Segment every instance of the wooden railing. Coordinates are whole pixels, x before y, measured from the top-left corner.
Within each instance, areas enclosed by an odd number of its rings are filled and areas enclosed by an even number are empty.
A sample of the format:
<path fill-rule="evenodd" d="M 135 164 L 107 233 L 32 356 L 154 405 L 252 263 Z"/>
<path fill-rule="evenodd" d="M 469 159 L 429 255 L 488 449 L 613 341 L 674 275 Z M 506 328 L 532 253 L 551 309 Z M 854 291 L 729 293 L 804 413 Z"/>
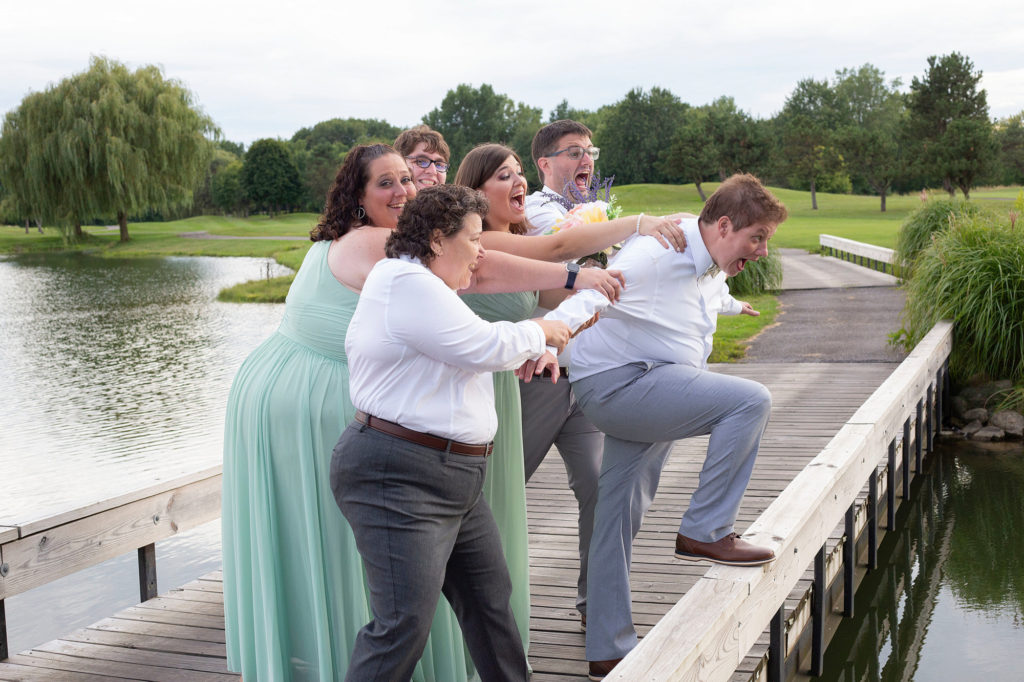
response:
<path fill-rule="evenodd" d="M 900 267 L 896 260 L 894 250 L 887 248 L 826 234 L 819 234 L 820 252 L 876 270 L 899 276 Z"/>
<path fill-rule="evenodd" d="M 157 596 L 155 542 L 219 518 L 221 509 L 221 467 L 218 466 L 52 516 L 11 526 L 0 526 L 0 660 L 8 657 L 4 599 L 134 550 L 138 551 L 141 601 Z"/>
<path fill-rule="evenodd" d="M 767 675 L 771 682 L 784 680 L 785 650 L 785 600 L 813 563 L 816 586 L 825 581 L 828 536 L 837 526 L 846 523 L 842 545 L 846 614 L 852 616 L 858 495 L 868 487 L 865 524 L 868 537 L 868 566 L 877 560 L 879 489 L 884 488 L 886 511 L 885 528 L 893 529 L 896 491 L 897 449 L 902 449 L 903 490 L 907 494 L 911 442 L 915 444 L 916 471 L 920 471 L 922 448 L 931 449 L 947 378 L 946 366 L 952 343 L 952 323 L 945 321 L 938 323 L 882 385 L 869 398 L 820 453 L 808 464 L 743 535 L 759 544 L 772 546 L 778 558 L 760 569 L 716 566 L 708 571 L 656 625 L 606 679 L 611 680 L 728 680 L 766 627 L 771 631 Z M 820 674 L 823 661 L 824 600 L 819 596 L 812 610 L 814 649 L 811 656 L 811 674 Z"/>

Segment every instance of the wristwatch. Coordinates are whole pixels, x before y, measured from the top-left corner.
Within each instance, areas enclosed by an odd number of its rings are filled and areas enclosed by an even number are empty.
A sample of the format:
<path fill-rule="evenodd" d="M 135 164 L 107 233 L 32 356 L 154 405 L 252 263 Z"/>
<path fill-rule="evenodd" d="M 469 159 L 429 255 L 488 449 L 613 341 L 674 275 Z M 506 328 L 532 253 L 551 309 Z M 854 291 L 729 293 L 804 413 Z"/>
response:
<path fill-rule="evenodd" d="M 580 270 L 580 265 L 575 262 L 570 262 L 565 265 L 568 274 L 565 286 L 566 289 L 573 290 L 577 275 Z"/>

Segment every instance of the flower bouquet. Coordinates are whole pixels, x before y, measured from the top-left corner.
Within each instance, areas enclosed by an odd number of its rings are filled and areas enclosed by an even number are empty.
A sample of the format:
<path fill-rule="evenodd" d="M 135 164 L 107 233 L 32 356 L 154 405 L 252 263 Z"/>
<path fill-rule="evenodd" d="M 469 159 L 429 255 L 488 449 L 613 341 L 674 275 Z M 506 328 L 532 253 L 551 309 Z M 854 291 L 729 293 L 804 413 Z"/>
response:
<path fill-rule="evenodd" d="M 617 218 L 621 212 L 610 189 L 615 176 L 603 179 L 596 174 L 593 181 L 585 194 L 573 184 L 567 183 L 562 196 L 551 198 L 567 208 L 567 212 L 543 234 L 554 234 L 564 229 L 568 229 L 582 225 L 606 222 Z M 581 258 L 577 262 L 581 265 L 587 266 L 596 265 L 603 268 L 607 266 L 609 256 L 620 246 L 614 245 L 604 250 Z"/>

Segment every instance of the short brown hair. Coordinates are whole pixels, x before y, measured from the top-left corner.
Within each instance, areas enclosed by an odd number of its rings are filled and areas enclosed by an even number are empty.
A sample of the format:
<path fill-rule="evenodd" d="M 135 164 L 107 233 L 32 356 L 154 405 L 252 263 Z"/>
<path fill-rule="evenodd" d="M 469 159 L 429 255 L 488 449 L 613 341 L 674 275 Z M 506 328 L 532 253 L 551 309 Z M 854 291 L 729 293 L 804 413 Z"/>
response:
<path fill-rule="evenodd" d="M 559 119 L 541 128 L 534 136 L 531 146 L 531 156 L 540 176 L 541 181 L 544 182 L 543 173 L 537 164 L 539 159 L 557 151 L 557 143 L 565 135 L 574 134 L 592 138 L 593 134 L 586 125 L 570 119 Z"/>
<path fill-rule="evenodd" d="M 765 223 L 777 226 L 788 218 L 788 212 L 784 205 L 769 191 L 765 188 L 758 178 L 750 174 L 734 174 L 723 182 L 718 188 L 706 201 L 699 217 L 699 223 L 713 223 L 723 216 L 729 217 L 735 231 L 756 223 Z"/>
<path fill-rule="evenodd" d="M 454 182 L 455 184 L 479 190 L 509 156 L 513 156 L 522 168 L 522 162 L 518 154 L 512 149 L 504 145 L 493 143 L 487 143 L 476 146 L 464 157 L 459 166 Z M 510 231 L 515 234 L 526 234 L 529 230 L 529 225 L 525 222 L 510 225 Z M 486 214 L 484 218 L 485 230 L 487 226 Z"/>
<path fill-rule="evenodd" d="M 446 162 L 450 160 L 450 148 L 440 133 L 423 124 L 404 131 L 397 137 L 393 146 L 403 157 L 410 155 L 420 143 L 425 143 L 427 151 L 440 154 Z"/>
<path fill-rule="evenodd" d="M 463 221 L 469 214 L 477 214 L 483 218 L 488 210 L 488 202 L 482 193 L 464 186 L 452 185 L 438 185 L 423 189 L 407 203 L 399 218 L 397 226 L 389 236 L 385 246 L 385 254 L 391 258 L 406 255 L 418 258 L 428 266 L 435 256 L 430 244 L 436 230 L 440 230 L 442 236 L 446 237 L 458 233 L 463 227 Z"/>

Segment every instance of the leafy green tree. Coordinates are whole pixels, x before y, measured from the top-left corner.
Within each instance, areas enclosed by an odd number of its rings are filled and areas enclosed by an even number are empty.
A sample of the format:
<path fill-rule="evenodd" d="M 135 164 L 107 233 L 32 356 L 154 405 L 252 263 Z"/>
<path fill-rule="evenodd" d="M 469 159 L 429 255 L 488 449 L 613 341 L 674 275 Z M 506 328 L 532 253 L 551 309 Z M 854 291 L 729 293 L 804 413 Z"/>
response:
<path fill-rule="evenodd" d="M 600 126 L 601 167 L 603 175 L 614 175 L 618 184 L 645 183 L 663 183 L 671 180 L 666 171 L 664 160 L 669 153 L 669 143 L 677 130 L 685 124 L 685 114 L 689 107 L 669 90 L 653 86 L 649 93 L 638 87 L 629 91 L 623 99 L 610 107 Z"/>
<path fill-rule="evenodd" d="M 685 182 L 693 182 L 702 200 L 706 200 L 706 195 L 702 188 L 703 181 L 717 170 L 716 163 L 717 157 L 715 148 L 709 142 L 713 134 L 711 119 L 705 107 L 688 110 L 685 116 L 685 123 L 677 129 L 669 145 L 667 153 L 662 160 L 663 169 L 667 175 Z"/>
<path fill-rule="evenodd" d="M 526 174 L 531 183 L 539 184 L 536 171 L 530 161 L 530 143 L 535 132 L 541 125 L 542 109 L 515 102 L 504 94 L 496 93 L 491 85 L 483 84 L 477 89 L 467 84 L 460 84 L 457 88 L 448 91 L 440 105 L 423 117 L 422 122 L 443 135 L 451 150 L 451 163 L 454 168 L 475 145 L 488 142 L 498 142 L 510 146 L 523 158 Z"/>
<path fill-rule="evenodd" d="M 792 177 L 809 185 L 813 210 L 817 210 L 817 184 L 840 168 L 841 158 L 836 147 L 835 131 L 838 120 L 835 94 L 827 82 L 806 79 L 799 82 L 787 100 L 776 121 L 780 131 L 780 153 L 787 170 Z"/>
<path fill-rule="evenodd" d="M 275 211 L 286 210 L 294 206 L 299 199 L 300 187 L 298 171 L 290 157 L 288 146 L 280 140 L 265 138 L 254 142 L 246 154 L 242 170 L 242 185 L 247 197 L 257 209 L 265 209 L 272 219 Z"/>
<path fill-rule="evenodd" d="M 302 128 L 294 134 L 291 140 L 292 144 L 298 144 L 307 149 L 312 149 L 321 145 L 340 145 L 346 151 L 355 145 L 381 142 L 389 144 L 393 142 L 402 129 L 379 119 L 335 118 L 320 122 L 309 128 Z"/>
<path fill-rule="evenodd" d="M 771 145 L 763 127 L 748 114 L 738 109 L 732 97 L 722 96 L 704 108 L 707 113 L 710 125 L 708 138 L 706 144 L 712 145 L 715 165 L 721 182 L 738 171 L 759 174 L 766 169 L 770 156 Z"/>
<path fill-rule="evenodd" d="M 901 82 L 897 79 L 887 83 L 882 71 L 870 64 L 866 64 L 857 69 L 837 70 L 833 86 L 839 124 L 835 134 L 836 143 L 847 169 L 854 180 L 867 186 L 880 197 L 880 211 L 886 211 L 886 199 L 895 181 L 904 170 L 900 137 L 906 114 L 903 97 L 897 92 Z"/>
<path fill-rule="evenodd" d="M 6 117 L 0 145 L 0 177 L 19 196 L 23 205 L 47 222 L 73 227 L 77 237 L 83 218 L 116 214 L 122 241 L 128 241 L 127 216 L 148 211 L 165 211 L 188 206 L 207 166 L 212 147 L 205 135 L 217 133 L 212 121 L 195 106 L 192 94 L 177 81 L 165 79 L 159 67 L 145 65 L 133 72 L 119 62 L 94 56 L 87 71 L 70 77 L 40 93 L 30 94 Z"/>
<path fill-rule="evenodd" d="M 908 98 L 909 115 L 907 129 L 909 139 L 914 146 L 916 161 L 925 171 L 940 179 L 945 190 L 954 196 L 956 187 L 961 187 L 966 197 L 972 183 L 994 156 L 995 148 L 991 141 L 991 125 L 989 121 L 986 90 L 978 88 L 982 75 L 981 71 L 974 71 L 974 66 L 969 58 L 955 52 L 941 57 L 932 56 L 928 58 L 928 69 L 921 79 L 913 77 Z M 969 161 L 957 156 L 964 151 L 969 152 Z M 974 121 L 953 125 L 955 121 Z M 987 136 L 984 130 L 986 126 L 990 129 Z"/>
<path fill-rule="evenodd" d="M 238 156 L 217 144 L 214 148 L 212 156 L 203 180 L 194 192 L 192 209 L 195 214 L 201 214 L 217 208 L 212 197 L 212 185 L 214 177 L 229 164 L 239 160 Z"/>
<path fill-rule="evenodd" d="M 243 165 L 242 161 L 237 160 L 228 164 L 212 177 L 210 191 L 212 203 L 224 214 L 236 214 L 244 216 L 248 215 L 248 204 L 242 181 Z"/>
<path fill-rule="evenodd" d="M 998 173 L 996 179 L 996 184 L 1024 184 L 1024 111 L 1013 116 L 998 121 L 994 128 L 994 137 L 998 152 Z"/>

